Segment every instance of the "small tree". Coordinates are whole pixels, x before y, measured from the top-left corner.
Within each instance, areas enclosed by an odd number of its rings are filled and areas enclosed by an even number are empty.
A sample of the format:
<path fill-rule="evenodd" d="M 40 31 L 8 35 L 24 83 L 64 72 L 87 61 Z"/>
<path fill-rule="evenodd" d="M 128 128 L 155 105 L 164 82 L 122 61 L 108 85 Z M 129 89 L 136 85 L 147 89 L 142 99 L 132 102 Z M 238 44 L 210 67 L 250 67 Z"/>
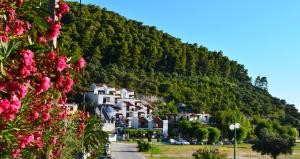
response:
<path fill-rule="evenodd" d="M 296 130 L 294 129 L 290 129 L 290 132 L 288 129 L 290 128 L 283 127 L 276 122 L 271 123 L 273 122 L 261 121 L 263 122 L 259 123 L 255 130 L 255 135 L 258 137 L 254 140 L 252 148 L 255 151 L 259 152 L 264 155 L 265 154 L 271 155 L 274 159 L 276 159 L 278 155 L 283 154 L 292 154 L 292 147 L 295 146 L 295 136 L 299 133 L 294 131 Z M 284 131 L 287 129 L 288 131 Z"/>
<path fill-rule="evenodd" d="M 207 128 L 199 128 L 195 131 L 195 135 L 199 141 L 203 141 L 207 139 L 208 138 L 209 130 L 208 132 Z"/>
<path fill-rule="evenodd" d="M 208 136 L 208 141 L 211 143 L 215 143 L 219 140 L 221 133 L 219 129 L 211 127 L 207 128 L 207 129 L 209 133 Z"/>
<path fill-rule="evenodd" d="M 239 142 L 243 141 L 247 136 L 247 130 L 245 128 L 241 127 L 240 128 L 236 130 L 236 140 Z M 233 139 L 234 137 L 234 131 L 231 131 L 229 134 L 229 139 Z"/>

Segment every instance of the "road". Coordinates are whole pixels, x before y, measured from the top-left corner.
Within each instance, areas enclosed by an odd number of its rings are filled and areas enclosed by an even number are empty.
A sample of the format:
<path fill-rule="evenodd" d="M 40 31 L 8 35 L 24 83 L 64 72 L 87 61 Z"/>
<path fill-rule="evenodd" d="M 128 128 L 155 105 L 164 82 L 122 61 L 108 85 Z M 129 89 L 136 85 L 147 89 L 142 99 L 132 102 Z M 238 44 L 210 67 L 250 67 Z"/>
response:
<path fill-rule="evenodd" d="M 112 157 L 115 159 L 145 159 L 141 153 L 137 152 L 137 144 L 122 143 L 112 142 L 112 147 L 111 145 L 112 151 Z"/>

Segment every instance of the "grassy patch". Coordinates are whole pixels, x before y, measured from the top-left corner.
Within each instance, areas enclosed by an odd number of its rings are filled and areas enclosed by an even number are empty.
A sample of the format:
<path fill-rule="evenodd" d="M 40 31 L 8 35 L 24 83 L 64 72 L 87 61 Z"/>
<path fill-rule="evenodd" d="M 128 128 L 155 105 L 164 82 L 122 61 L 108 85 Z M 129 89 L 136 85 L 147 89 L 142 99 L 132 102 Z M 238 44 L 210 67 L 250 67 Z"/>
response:
<path fill-rule="evenodd" d="M 233 145 L 222 145 L 224 146 L 218 145 L 172 145 L 157 143 L 156 142 L 153 146 L 153 157 L 150 156 L 150 152 L 147 152 L 147 158 L 150 159 L 193 159 L 192 155 L 196 150 L 204 148 L 213 149 L 217 149 L 217 148 L 221 151 L 225 153 L 231 158 L 233 157 Z M 242 157 L 249 158 L 255 158 L 253 159 L 263 158 L 270 159 L 270 157 L 266 155 L 263 156 L 256 152 L 252 151 L 251 146 L 250 144 L 238 144 L 237 152 L 238 158 Z M 294 148 L 294 150 L 293 155 L 281 155 L 280 154 L 279 159 L 299 159 L 300 157 L 300 144 L 297 144 Z"/>

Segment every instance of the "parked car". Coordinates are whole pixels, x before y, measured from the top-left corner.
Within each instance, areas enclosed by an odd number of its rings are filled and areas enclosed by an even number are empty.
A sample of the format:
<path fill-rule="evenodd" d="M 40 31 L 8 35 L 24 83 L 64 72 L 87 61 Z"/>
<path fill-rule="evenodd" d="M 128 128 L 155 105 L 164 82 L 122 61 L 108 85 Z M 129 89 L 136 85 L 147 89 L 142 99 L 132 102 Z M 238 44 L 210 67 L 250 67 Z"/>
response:
<path fill-rule="evenodd" d="M 192 145 L 200 145 L 200 142 L 196 140 L 188 140 L 188 142 Z"/>
<path fill-rule="evenodd" d="M 175 144 L 176 140 L 174 139 L 169 139 L 168 143 L 169 142 L 171 144 Z"/>
<path fill-rule="evenodd" d="M 225 145 L 230 145 L 234 143 L 230 142 L 232 141 L 227 140 L 223 141 L 224 146 Z"/>
<path fill-rule="evenodd" d="M 100 159 L 114 159 L 110 156 L 102 156 L 100 157 L 98 158 Z"/>
<path fill-rule="evenodd" d="M 187 141 L 183 139 L 179 139 L 175 141 L 175 144 L 178 145 L 189 145 L 191 144 Z"/>

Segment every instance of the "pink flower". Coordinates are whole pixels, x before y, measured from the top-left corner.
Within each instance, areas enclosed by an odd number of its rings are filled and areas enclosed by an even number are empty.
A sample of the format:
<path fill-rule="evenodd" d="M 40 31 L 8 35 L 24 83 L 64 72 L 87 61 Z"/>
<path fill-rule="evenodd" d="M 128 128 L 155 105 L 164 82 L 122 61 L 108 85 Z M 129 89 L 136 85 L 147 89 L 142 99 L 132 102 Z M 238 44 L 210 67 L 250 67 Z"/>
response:
<path fill-rule="evenodd" d="M 21 150 L 19 149 L 15 149 L 11 155 L 12 158 L 16 158 L 20 157 L 20 154 Z"/>
<path fill-rule="evenodd" d="M 51 140 L 51 144 L 54 145 L 55 145 L 57 141 L 57 137 L 53 136 Z"/>
<path fill-rule="evenodd" d="M 9 32 L 10 30 L 9 26 L 7 24 L 4 29 L 4 32 Z"/>
<path fill-rule="evenodd" d="M 70 92 L 74 83 L 74 82 L 71 78 L 67 77 L 65 83 L 64 93 L 65 92 L 67 93 Z"/>
<path fill-rule="evenodd" d="M 84 58 L 81 57 L 78 61 L 77 64 L 77 66 L 81 69 L 84 67 L 86 62 L 85 62 Z"/>
<path fill-rule="evenodd" d="M 15 118 L 15 114 L 13 113 L 5 113 L 3 116 L 3 120 L 5 121 L 14 119 Z"/>
<path fill-rule="evenodd" d="M 37 140 L 39 141 L 36 141 L 36 146 L 37 144 L 38 149 L 42 149 L 43 147 L 43 142 L 41 140 Z"/>
<path fill-rule="evenodd" d="M 70 66 L 66 63 L 67 59 L 66 57 L 60 57 L 58 60 L 57 66 L 57 70 L 61 72 L 62 71 L 66 68 L 67 68 Z"/>
<path fill-rule="evenodd" d="M 31 70 L 24 66 L 20 68 L 20 71 L 19 71 L 23 78 L 25 78 L 31 75 Z"/>
<path fill-rule="evenodd" d="M 2 100 L 0 100 L 0 114 L 10 108 L 10 102 L 6 99 Z"/>
<path fill-rule="evenodd" d="M 53 30 L 47 35 L 50 40 L 54 40 L 53 39 L 58 37 L 60 33 L 61 25 L 60 23 L 56 22 L 52 24 L 51 24 L 50 28 Z"/>
<path fill-rule="evenodd" d="M 69 11 L 70 9 L 68 5 L 66 3 L 62 2 L 59 4 L 59 10 L 60 14 L 63 14 Z"/>
<path fill-rule="evenodd" d="M 14 9 L 10 9 L 8 10 L 8 14 L 9 20 L 8 18 L 8 23 L 11 23 L 15 18 L 15 14 L 16 14 Z"/>
<path fill-rule="evenodd" d="M 50 116 L 50 114 L 48 113 L 43 113 L 42 116 L 42 118 L 44 122 L 49 120 Z"/>
<path fill-rule="evenodd" d="M 23 34 L 25 30 L 22 26 L 17 26 L 19 27 L 15 28 L 15 34 L 18 35 L 18 36 Z"/>
<path fill-rule="evenodd" d="M 43 77 L 40 81 L 40 85 L 36 90 L 36 94 L 39 94 L 46 91 L 51 87 L 51 83 L 50 78 L 47 77 Z"/>
<path fill-rule="evenodd" d="M 50 40 L 54 40 L 53 39 L 58 37 L 60 35 L 60 31 L 56 30 L 53 30 L 49 35 L 48 33 L 48 37 Z"/>
<path fill-rule="evenodd" d="M 62 18 L 62 14 L 60 13 L 58 14 L 56 14 L 57 19 L 61 19 Z"/>
<path fill-rule="evenodd" d="M 3 34 L 1 36 L 0 34 L 0 38 L 2 42 L 3 43 L 7 43 L 8 39 L 7 35 Z"/>
<path fill-rule="evenodd" d="M 40 36 L 37 38 L 37 42 L 40 43 L 44 44 L 44 46 L 47 42 L 45 38 Z"/>
<path fill-rule="evenodd" d="M 10 101 L 11 107 L 11 111 L 14 113 L 18 113 L 21 106 L 21 103 L 19 99 L 15 94 L 12 98 L 11 103 Z"/>
<path fill-rule="evenodd" d="M 22 85 L 19 89 L 20 94 L 20 98 L 24 98 L 28 92 L 28 88 L 27 85 L 23 84 L 25 85 Z"/>
<path fill-rule="evenodd" d="M 36 139 L 38 139 L 42 137 L 43 133 L 41 128 L 37 128 L 39 129 L 34 133 Z"/>
<path fill-rule="evenodd" d="M 18 0 L 18 3 L 17 3 L 20 8 L 23 4 L 24 0 Z"/>
<path fill-rule="evenodd" d="M 59 31 L 61 28 L 61 24 L 57 22 L 52 24 L 50 25 L 52 26 L 50 26 L 52 30 L 54 30 Z"/>
<path fill-rule="evenodd" d="M 55 53 L 57 52 L 51 51 L 48 56 L 49 61 L 50 60 L 54 60 L 57 54 Z"/>
<path fill-rule="evenodd" d="M 53 19 L 49 16 L 47 16 L 47 22 L 51 22 Z"/>
<path fill-rule="evenodd" d="M 24 50 L 19 54 L 21 54 L 24 62 L 25 66 L 31 66 L 34 62 L 34 53 L 30 50 Z"/>
<path fill-rule="evenodd" d="M 39 117 L 39 113 L 38 112 L 34 112 L 33 116 L 33 120 L 35 120 Z"/>
<path fill-rule="evenodd" d="M 25 137 L 21 139 L 20 146 L 21 148 L 25 148 L 25 146 L 29 144 L 33 141 L 34 141 L 34 136 L 32 135 L 27 135 L 29 136 L 25 136 Z"/>

